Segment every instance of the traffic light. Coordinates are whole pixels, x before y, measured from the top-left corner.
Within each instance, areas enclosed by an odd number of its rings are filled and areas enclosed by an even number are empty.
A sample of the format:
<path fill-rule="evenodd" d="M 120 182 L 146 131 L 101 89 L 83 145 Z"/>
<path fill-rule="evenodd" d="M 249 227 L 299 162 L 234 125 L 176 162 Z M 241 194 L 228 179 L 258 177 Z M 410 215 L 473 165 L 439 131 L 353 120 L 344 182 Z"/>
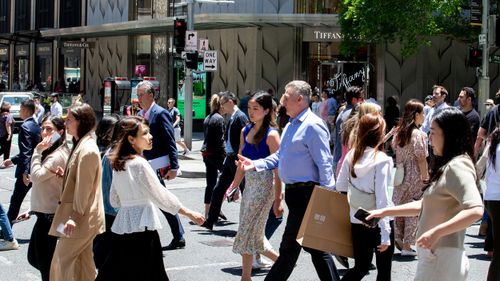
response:
<path fill-rule="evenodd" d="M 195 69 L 195 71 L 198 67 L 198 52 L 196 51 L 194 52 L 192 52 L 186 53 L 186 59 L 185 64 L 186 62 L 186 67 L 190 69 Z"/>
<path fill-rule="evenodd" d="M 468 63 L 469 67 L 480 67 L 482 64 L 482 50 L 474 47 L 471 47 L 469 50 L 469 59 Z"/>
<path fill-rule="evenodd" d="M 185 44 L 185 35 L 187 28 L 187 27 L 186 23 L 184 19 L 175 19 L 174 22 L 174 42 L 173 42 L 176 52 L 176 53 L 180 54 L 184 50 Z"/>

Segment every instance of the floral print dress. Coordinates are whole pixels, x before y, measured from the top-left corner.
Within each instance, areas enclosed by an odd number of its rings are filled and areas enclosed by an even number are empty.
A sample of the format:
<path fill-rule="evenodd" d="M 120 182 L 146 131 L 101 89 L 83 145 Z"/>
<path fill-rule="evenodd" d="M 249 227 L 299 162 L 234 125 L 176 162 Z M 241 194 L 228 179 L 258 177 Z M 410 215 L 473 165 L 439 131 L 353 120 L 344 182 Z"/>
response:
<path fill-rule="evenodd" d="M 396 143 L 397 138 L 393 138 L 392 147 L 396 154 L 396 164 L 404 163 L 404 178 L 402 184 L 394 187 L 393 199 L 394 205 L 399 205 L 412 202 L 421 198 L 424 185 L 421 179 L 418 164 L 418 157 L 428 157 L 428 148 L 427 135 L 423 132 L 415 128 L 412 133 L 411 140 L 406 146 L 401 147 Z M 395 240 L 397 240 L 414 245 L 416 241 L 416 237 L 415 237 L 418 219 L 417 217 L 399 217 L 395 219 Z"/>

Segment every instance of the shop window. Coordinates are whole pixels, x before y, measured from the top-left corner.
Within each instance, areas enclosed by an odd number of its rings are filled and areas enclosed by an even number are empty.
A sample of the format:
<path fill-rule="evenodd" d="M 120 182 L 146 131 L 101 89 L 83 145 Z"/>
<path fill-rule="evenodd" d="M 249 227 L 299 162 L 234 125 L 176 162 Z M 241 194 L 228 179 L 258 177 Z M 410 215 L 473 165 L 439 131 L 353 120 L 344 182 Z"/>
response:
<path fill-rule="evenodd" d="M 80 26 L 81 24 L 81 1 L 79 0 L 63 0 L 65 1 L 61 1 L 60 10 L 60 28 L 73 27 Z"/>
<path fill-rule="evenodd" d="M 8 83 L 9 81 L 9 64 L 8 57 L 4 57 L 0 56 L 0 91 L 3 90 L 8 89 L 9 87 Z M 0 49 L 1 52 L 3 50 L 1 49 Z"/>
<path fill-rule="evenodd" d="M 53 28 L 54 26 L 54 1 L 52 0 L 37 0 L 36 3 L 36 29 L 47 28 Z"/>
<path fill-rule="evenodd" d="M 143 35 L 141 36 L 137 36 L 135 42 L 135 48 L 136 50 L 134 56 L 135 54 L 134 62 L 135 60 L 135 65 L 145 65 L 146 67 L 146 71 L 145 76 L 150 76 L 152 72 L 151 66 L 151 36 L 149 35 Z"/>
<path fill-rule="evenodd" d="M 81 57 L 78 53 L 73 56 L 64 56 L 64 82 L 65 92 L 74 93 L 78 93 L 80 89 L 80 81 L 81 61 Z M 62 85 L 61 80 L 58 84 Z"/>
<path fill-rule="evenodd" d="M 303 14 L 335 14 L 339 12 L 340 0 L 296 0 L 295 9 L 296 13 Z"/>
<path fill-rule="evenodd" d="M 10 33 L 10 9 L 9 0 L 0 0 L 0 33 Z"/>
<path fill-rule="evenodd" d="M 151 19 L 152 17 L 152 0 L 137 0 L 137 14 L 136 18 L 139 20 L 144 20 Z"/>
<path fill-rule="evenodd" d="M 30 13 L 31 9 L 31 1 L 29 0 L 17 0 L 15 4 L 15 31 L 21 31 L 30 30 L 31 22 L 31 17 Z"/>

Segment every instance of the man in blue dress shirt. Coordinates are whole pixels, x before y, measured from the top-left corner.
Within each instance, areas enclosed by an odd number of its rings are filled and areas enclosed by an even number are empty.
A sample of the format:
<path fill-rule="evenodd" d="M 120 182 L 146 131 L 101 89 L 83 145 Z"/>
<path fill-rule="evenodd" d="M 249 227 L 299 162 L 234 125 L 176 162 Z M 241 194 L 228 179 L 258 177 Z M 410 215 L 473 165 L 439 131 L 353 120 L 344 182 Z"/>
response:
<path fill-rule="evenodd" d="M 332 158 L 329 145 L 330 133 L 324 122 L 308 108 L 311 95 L 311 86 L 305 81 L 292 81 L 285 86 L 285 92 L 282 98 L 282 103 L 291 119 L 283 131 L 280 148 L 277 152 L 265 158 L 254 161 L 239 155 L 239 163 L 245 171 L 254 170 L 258 171 L 274 169 L 278 166 L 279 176 L 286 185 L 285 190 L 285 199 L 289 212 L 280 248 L 280 255 L 264 280 L 287 280 L 291 274 L 293 270 L 301 250 L 301 245 L 297 243 L 296 238 L 311 195 L 315 185 L 319 184 L 327 188 L 334 188 L 335 183 L 332 167 Z M 303 249 L 310 253 L 314 265 L 320 280 L 324 281 L 339 280 L 339 276 L 331 255 L 321 251 L 305 247 Z"/>

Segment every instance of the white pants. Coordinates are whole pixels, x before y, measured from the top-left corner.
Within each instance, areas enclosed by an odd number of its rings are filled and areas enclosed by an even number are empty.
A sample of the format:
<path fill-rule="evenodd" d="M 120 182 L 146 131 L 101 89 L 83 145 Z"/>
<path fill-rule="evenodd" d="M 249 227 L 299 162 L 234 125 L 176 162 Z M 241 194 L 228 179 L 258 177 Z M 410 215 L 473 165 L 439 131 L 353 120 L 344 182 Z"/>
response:
<path fill-rule="evenodd" d="M 418 262 L 416 275 L 414 281 L 462 281 L 466 280 L 469 270 L 469 261 L 463 249 L 448 247 L 444 247 L 431 250 L 418 247 L 417 249 L 418 257 Z"/>

